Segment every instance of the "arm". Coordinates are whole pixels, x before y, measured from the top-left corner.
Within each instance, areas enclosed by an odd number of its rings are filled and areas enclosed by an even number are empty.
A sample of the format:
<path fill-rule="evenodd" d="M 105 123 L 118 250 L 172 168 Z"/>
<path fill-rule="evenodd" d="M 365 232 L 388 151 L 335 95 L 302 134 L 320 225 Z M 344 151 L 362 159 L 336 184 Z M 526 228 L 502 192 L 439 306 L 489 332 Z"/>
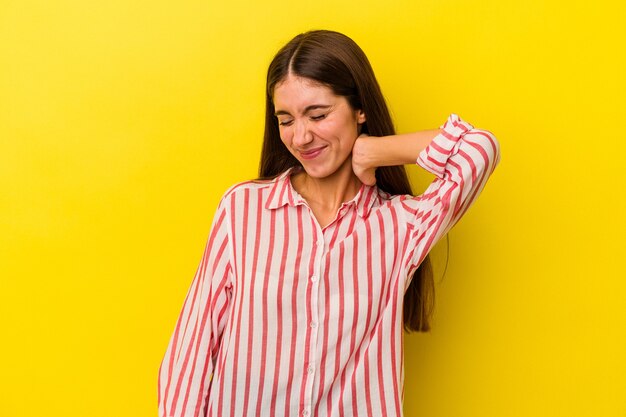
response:
<path fill-rule="evenodd" d="M 218 352 L 222 333 L 226 324 L 231 296 L 231 270 L 228 243 L 228 220 L 222 199 L 214 218 L 210 234 L 201 261 L 189 290 L 159 370 L 158 387 L 158 405 L 160 417 L 202 417 L 209 390 L 214 366 L 214 360 Z"/>
<path fill-rule="evenodd" d="M 415 163 L 421 151 L 427 147 L 435 136 L 443 131 L 443 129 L 433 129 L 404 134 L 395 135 L 380 137 L 360 136 L 356 141 L 353 148 L 352 157 L 353 170 L 362 182 L 368 185 L 373 185 L 375 182 L 374 172 L 377 167 L 402 165 Z"/>
<path fill-rule="evenodd" d="M 477 198 L 500 159 L 499 143 L 491 132 L 475 128 L 455 114 L 451 114 L 439 130 L 428 130 L 405 135 L 397 135 L 380 138 L 360 138 L 355 142 L 356 152 L 353 152 L 353 166 L 357 175 L 371 184 L 375 182 L 374 171 L 377 166 L 417 163 L 436 177 L 424 193 L 418 196 L 400 196 L 401 211 L 411 229 L 410 251 L 407 257 L 407 268 L 417 267 L 435 243 L 453 227 Z"/>

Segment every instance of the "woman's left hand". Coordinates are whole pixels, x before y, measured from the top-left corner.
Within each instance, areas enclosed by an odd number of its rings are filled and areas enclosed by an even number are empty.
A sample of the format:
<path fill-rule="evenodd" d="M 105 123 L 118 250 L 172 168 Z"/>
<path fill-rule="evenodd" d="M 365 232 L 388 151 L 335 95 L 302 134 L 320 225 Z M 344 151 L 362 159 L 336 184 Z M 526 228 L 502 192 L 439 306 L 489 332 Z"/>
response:
<path fill-rule="evenodd" d="M 375 175 L 376 167 L 370 165 L 371 158 L 368 158 L 368 147 L 375 138 L 370 137 L 366 134 L 361 134 L 356 140 L 353 146 L 352 153 L 352 165 L 353 171 L 362 183 L 370 186 L 376 184 L 376 179 Z"/>

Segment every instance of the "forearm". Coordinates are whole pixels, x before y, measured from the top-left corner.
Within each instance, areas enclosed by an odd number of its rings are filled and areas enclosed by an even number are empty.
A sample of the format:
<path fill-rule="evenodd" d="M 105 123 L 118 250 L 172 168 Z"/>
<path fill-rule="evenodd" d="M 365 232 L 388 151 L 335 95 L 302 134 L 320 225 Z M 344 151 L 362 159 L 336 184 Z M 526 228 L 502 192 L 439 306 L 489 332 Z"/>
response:
<path fill-rule="evenodd" d="M 379 137 L 360 137 L 355 145 L 353 157 L 358 158 L 366 166 L 370 168 L 410 164 L 415 164 L 420 152 L 427 147 L 432 140 L 441 130 L 439 129 L 432 129 L 430 130 L 424 130 L 411 133 Z"/>

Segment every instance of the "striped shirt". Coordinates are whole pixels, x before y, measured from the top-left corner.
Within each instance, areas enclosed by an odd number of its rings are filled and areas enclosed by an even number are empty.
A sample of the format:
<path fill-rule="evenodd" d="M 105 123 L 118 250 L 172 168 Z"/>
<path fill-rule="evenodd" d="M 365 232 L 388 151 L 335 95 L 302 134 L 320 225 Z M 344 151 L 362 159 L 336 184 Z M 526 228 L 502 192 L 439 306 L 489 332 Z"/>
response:
<path fill-rule="evenodd" d="M 404 391 L 403 334 L 402 311 L 404 294 L 411 277 L 432 246 L 459 220 L 481 191 L 499 160 L 499 144 L 491 132 L 477 129 L 452 113 L 437 135 L 419 155 L 417 164 L 437 176 L 421 196 L 391 196 L 374 186 L 362 185 L 355 198 L 342 204 L 334 220 L 322 229 L 303 198 L 293 189 L 290 179 L 292 168 L 271 181 L 249 181 L 230 187 L 219 203 L 206 247 L 158 372 L 159 416 L 177 417 L 184 416 L 401 416 Z"/>

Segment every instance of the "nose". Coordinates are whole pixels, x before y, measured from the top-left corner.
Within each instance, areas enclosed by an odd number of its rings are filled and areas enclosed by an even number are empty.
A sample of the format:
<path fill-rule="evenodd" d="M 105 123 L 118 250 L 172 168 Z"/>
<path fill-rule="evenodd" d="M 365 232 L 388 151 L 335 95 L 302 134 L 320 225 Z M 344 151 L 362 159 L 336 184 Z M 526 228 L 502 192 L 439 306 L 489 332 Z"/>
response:
<path fill-rule="evenodd" d="M 302 147 L 311 142 L 313 137 L 306 120 L 294 120 L 294 129 L 293 144 L 298 148 Z"/>

